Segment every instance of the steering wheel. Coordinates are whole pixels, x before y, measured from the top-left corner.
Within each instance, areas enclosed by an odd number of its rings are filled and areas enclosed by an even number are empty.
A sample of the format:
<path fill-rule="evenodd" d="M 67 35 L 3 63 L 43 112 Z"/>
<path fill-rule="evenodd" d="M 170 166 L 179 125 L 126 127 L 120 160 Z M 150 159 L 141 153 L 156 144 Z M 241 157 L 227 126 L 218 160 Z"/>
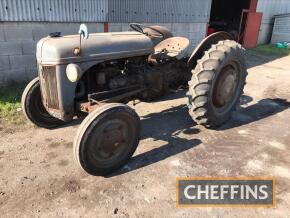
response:
<path fill-rule="evenodd" d="M 152 27 L 143 25 L 138 23 L 130 23 L 129 25 L 132 30 L 133 28 L 133 30 L 143 34 L 147 36 L 152 36 L 154 37 L 163 39 L 164 38 L 164 34 L 160 31 Z M 146 32 L 144 32 L 144 29 L 148 29 L 153 30 L 154 33 L 150 33 L 150 34 Z"/>

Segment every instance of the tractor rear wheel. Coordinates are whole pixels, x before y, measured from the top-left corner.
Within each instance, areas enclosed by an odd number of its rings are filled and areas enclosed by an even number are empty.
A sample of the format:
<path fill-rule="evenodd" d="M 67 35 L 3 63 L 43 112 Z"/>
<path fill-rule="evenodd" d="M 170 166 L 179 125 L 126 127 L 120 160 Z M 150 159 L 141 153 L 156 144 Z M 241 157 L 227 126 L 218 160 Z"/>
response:
<path fill-rule="evenodd" d="M 230 40 L 224 40 L 226 41 L 221 41 L 211 47 L 198 62 L 194 70 L 192 70 L 192 77 L 189 83 L 189 90 L 187 94 L 188 98 L 188 103 L 190 115 L 197 124 L 202 125 L 208 128 L 214 128 L 219 126 L 228 120 L 239 102 L 240 96 L 242 95 L 247 73 L 245 58 L 245 50 L 241 45 L 234 41 Z"/>
<path fill-rule="evenodd" d="M 134 153 L 139 143 L 140 125 L 140 118 L 133 109 L 126 105 L 118 103 L 113 103 L 101 106 L 89 114 L 82 123 L 75 138 L 74 145 L 74 155 L 77 162 L 83 170 L 92 175 L 103 176 L 111 173 L 122 167 Z"/>

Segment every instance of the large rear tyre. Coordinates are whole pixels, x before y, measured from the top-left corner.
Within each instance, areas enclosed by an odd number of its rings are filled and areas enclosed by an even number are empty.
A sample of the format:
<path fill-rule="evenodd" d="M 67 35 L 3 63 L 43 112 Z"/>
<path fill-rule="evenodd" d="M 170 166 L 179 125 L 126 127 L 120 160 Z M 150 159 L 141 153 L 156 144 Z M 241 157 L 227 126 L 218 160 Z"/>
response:
<path fill-rule="evenodd" d="M 54 117 L 48 113 L 44 106 L 42 101 L 40 87 L 39 79 L 38 77 L 34 79 L 26 86 L 26 87 L 22 95 L 21 104 L 23 112 L 28 121 L 39 127 L 50 129 L 63 125 L 65 122 Z"/>
<path fill-rule="evenodd" d="M 109 174 L 117 170 L 126 164 L 135 151 L 139 143 L 140 127 L 140 119 L 134 110 L 126 105 L 118 103 L 114 103 L 112 104 L 107 104 L 98 108 L 87 116 L 82 123 L 74 140 L 74 155 L 77 162 L 82 169 L 91 175 L 102 176 Z"/>
<path fill-rule="evenodd" d="M 187 94 L 188 98 L 189 113 L 195 122 L 208 128 L 214 128 L 220 126 L 228 120 L 239 102 L 240 96 L 242 95 L 245 84 L 247 73 L 245 58 L 245 50 L 241 45 L 234 41 L 230 40 L 224 40 L 226 41 L 221 41 L 211 47 L 198 62 L 194 70 L 192 70 L 192 77 L 189 83 L 189 90 Z"/>

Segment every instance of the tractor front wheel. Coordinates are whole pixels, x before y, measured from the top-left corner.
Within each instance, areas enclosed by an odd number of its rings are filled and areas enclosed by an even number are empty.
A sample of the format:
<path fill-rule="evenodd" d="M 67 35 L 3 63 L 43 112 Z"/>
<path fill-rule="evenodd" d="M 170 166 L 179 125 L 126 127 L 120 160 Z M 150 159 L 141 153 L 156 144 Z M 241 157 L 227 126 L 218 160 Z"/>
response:
<path fill-rule="evenodd" d="M 240 96 L 242 95 L 247 73 L 245 58 L 245 51 L 240 44 L 231 40 L 224 40 L 226 41 L 221 41 L 211 47 L 198 62 L 194 70 L 192 70 L 192 78 L 189 82 L 188 101 L 189 111 L 191 116 L 195 122 L 208 128 L 214 128 L 219 126 L 228 120 L 239 102 Z"/>
<path fill-rule="evenodd" d="M 38 77 L 34 79 L 26 86 L 26 87 L 22 95 L 21 103 L 23 112 L 28 121 L 39 127 L 50 129 L 53 128 L 63 125 L 65 122 L 54 117 L 48 113 L 43 104 L 41 96 L 41 93 L 39 79 Z"/>
<path fill-rule="evenodd" d="M 83 170 L 92 175 L 101 176 L 112 173 L 126 164 L 135 151 L 139 143 L 140 125 L 140 118 L 133 109 L 126 105 L 118 103 L 113 103 L 101 106 L 87 116 L 82 123 L 75 138 L 74 145 L 74 153 L 76 161 Z"/>

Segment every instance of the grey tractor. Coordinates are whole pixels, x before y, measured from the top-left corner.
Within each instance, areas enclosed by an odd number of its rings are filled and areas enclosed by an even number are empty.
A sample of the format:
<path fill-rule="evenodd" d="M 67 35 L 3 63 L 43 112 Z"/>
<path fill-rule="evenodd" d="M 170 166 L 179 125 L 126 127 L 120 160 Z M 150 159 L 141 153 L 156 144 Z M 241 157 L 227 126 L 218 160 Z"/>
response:
<path fill-rule="evenodd" d="M 27 119 L 37 126 L 50 129 L 58 127 L 77 118 L 84 118 L 75 137 L 74 144 L 74 153 L 76 161 L 83 170 L 92 175 L 104 175 L 112 173 L 126 164 L 135 151 L 139 143 L 140 127 L 140 119 L 136 112 L 125 104 L 132 100 L 149 101 L 156 100 L 171 90 L 181 87 L 187 88 L 188 110 L 195 123 L 210 128 L 216 128 L 228 120 L 239 102 L 244 87 L 247 74 L 245 59 L 245 49 L 224 32 L 219 32 L 206 37 L 189 55 L 189 39 L 182 37 L 174 37 L 167 28 L 160 26 L 145 26 L 141 24 L 133 23 L 129 25 L 133 31 L 89 34 L 86 25 L 81 25 L 78 34 L 63 36 L 58 32 L 52 33 L 47 37 L 40 40 L 37 45 L 38 76 L 27 85 L 22 97 L 22 108 Z"/>

